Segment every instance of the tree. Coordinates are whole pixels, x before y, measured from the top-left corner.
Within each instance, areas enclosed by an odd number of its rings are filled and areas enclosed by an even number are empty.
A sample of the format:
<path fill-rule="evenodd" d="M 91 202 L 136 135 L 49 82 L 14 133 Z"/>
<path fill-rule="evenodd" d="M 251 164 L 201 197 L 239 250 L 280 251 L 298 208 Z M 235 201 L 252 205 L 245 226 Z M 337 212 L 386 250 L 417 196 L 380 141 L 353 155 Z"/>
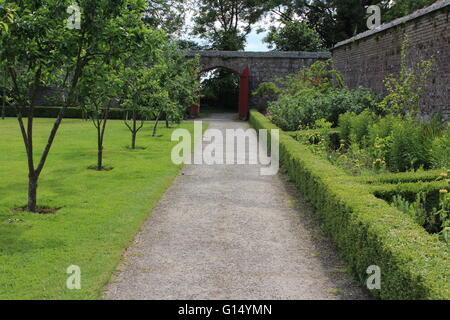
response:
<path fill-rule="evenodd" d="M 166 73 L 162 73 L 161 81 L 164 85 L 164 94 L 159 96 L 160 100 L 153 104 L 153 114 L 157 117 L 153 129 L 153 136 L 155 136 L 160 118 L 165 117 L 166 127 L 170 127 L 170 123 L 179 123 L 185 118 L 187 108 L 195 103 L 199 89 L 198 76 L 199 62 L 198 58 L 186 60 L 184 56 L 184 52 L 180 50 L 175 46 L 167 46 L 164 62 L 166 66 Z"/>
<path fill-rule="evenodd" d="M 316 51 L 323 50 L 323 42 L 319 34 L 305 22 L 296 20 L 292 21 L 287 21 L 282 27 L 278 28 L 272 26 L 269 33 L 264 39 L 265 42 L 269 44 L 269 48 L 274 48 L 281 51 Z"/>
<path fill-rule="evenodd" d="M 382 19 L 384 23 L 409 14 L 421 8 L 428 6 L 437 1 L 435 0 L 398 0 L 394 1 L 386 0 L 270 0 L 264 2 L 264 10 L 272 14 L 273 18 L 281 22 L 298 20 L 307 21 L 309 25 L 319 33 L 327 48 L 333 47 L 337 42 L 342 41 L 367 30 L 366 22 L 368 16 L 366 10 L 369 5 L 377 5 L 381 7 Z"/>
<path fill-rule="evenodd" d="M 136 143 L 137 135 L 144 126 L 144 122 L 149 113 L 150 104 L 155 102 L 155 98 L 161 91 L 158 79 L 159 75 L 155 71 L 155 67 L 147 68 L 144 66 L 137 67 L 135 63 L 127 66 L 121 71 L 120 76 L 122 80 L 121 89 L 121 97 L 122 105 L 126 112 L 124 123 L 131 133 L 131 148 L 136 150 Z"/>
<path fill-rule="evenodd" d="M 7 35 L 2 37 L 2 58 L 5 62 L 11 85 L 11 95 L 22 135 L 28 160 L 28 198 L 27 211 L 37 212 L 37 195 L 38 181 L 67 108 L 75 105 L 76 89 L 85 67 L 94 59 L 105 55 L 105 51 L 110 52 L 112 47 L 119 49 L 127 39 L 132 38 L 133 28 L 142 24 L 142 13 L 146 2 L 139 0 L 108 1 L 104 0 L 85 0 L 78 2 L 82 15 L 80 29 L 67 28 L 69 15 L 66 10 L 74 2 L 67 0 L 49 0 L 43 1 L 29 0 L 9 1 L 15 13 L 15 19 L 11 24 Z M 35 161 L 35 153 L 33 139 L 33 130 L 34 110 L 41 87 L 58 87 L 65 93 L 58 97 L 63 106 L 55 120 L 46 145 L 36 165 Z"/>
<path fill-rule="evenodd" d="M 184 17 L 186 5 L 185 4 L 186 0 L 147 0 L 148 4 L 144 14 L 144 20 L 151 28 L 164 30 L 168 34 L 173 34 L 180 33 L 182 29 L 184 22 Z"/>
<path fill-rule="evenodd" d="M 166 41 L 164 33 L 155 31 L 156 32 L 148 32 L 141 35 L 143 41 L 136 48 L 136 50 L 132 50 L 123 56 L 123 63 L 119 75 L 121 80 L 120 89 L 120 95 L 123 108 L 126 110 L 126 117 L 124 123 L 131 133 L 131 148 L 136 149 L 136 143 L 137 135 L 144 125 L 145 118 L 149 116 L 151 108 L 167 93 L 163 93 L 161 79 L 163 74 L 167 72 L 166 67 L 162 61 L 165 53 L 164 48 Z"/>
<path fill-rule="evenodd" d="M 265 10 L 272 13 L 276 19 L 282 22 L 289 21 L 294 21 L 300 19 L 307 22 L 321 37 L 326 47 L 331 48 L 338 42 L 346 39 L 366 30 L 367 30 L 366 23 L 366 7 L 372 5 L 380 5 L 383 11 L 389 1 L 385 0 L 272 0 L 265 2 Z"/>
<path fill-rule="evenodd" d="M 442 0 L 413 0 L 415 1 L 407 0 L 396 0 L 390 8 L 386 12 L 382 17 L 383 22 L 388 22 L 401 17 L 405 16 L 414 12 L 420 9 L 431 5 L 436 2 L 440 1 Z"/>
<path fill-rule="evenodd" d="M 105 169 L 103 165 L 103 145 L 106 127 L 109 115 L 109 111 L 114 99 L 118 98 L 117 86 L 118 80 L 116 74 L 116 68 L 109 63 L 105 63 L 103 60 L 97 59 L 91 65 L 85 68 L 83 77 L 80 81 L 78 89 L 78 102 L 95 127 L 97 134 L 97 163 L 96 170 L 101 171 Z"/>
<path fill-rule="evenodd" d="M 198 8 L 198 13 L 194 21 L 195 23 L 193 33 L 210 42 L 212 49 L 221 50 L 233 50 L 231 51 L 243 50 L 245 46 L 246 36 L 251 32 L 253 23 L 256 23 L 264 12 L 262 2 L 258 0 L 197 0 L 196 5 Z"/>

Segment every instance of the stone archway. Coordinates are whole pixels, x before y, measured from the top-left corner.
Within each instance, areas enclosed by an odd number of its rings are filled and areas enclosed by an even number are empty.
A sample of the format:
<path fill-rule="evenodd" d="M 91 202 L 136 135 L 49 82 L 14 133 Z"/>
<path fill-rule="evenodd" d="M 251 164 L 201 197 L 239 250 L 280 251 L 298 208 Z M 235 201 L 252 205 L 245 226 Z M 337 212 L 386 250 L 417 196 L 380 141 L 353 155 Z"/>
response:
<path fill-rule="evenodd" d="M 332 54 L 325 52 L 279 52 L 275 51 L 269 52 L 249 52 L 227 51 L 192 51 L 187 54 L 187 58 L 191 58 L 199 56 L 202 70 L 211 70 L 218 67 L 224 68 L 232 71 L 238 74 L 240 78 L 239 111 L 239 115 L 241 119 L 247 119 L 249 108 L 256 108 L 260 109 L 265 107 L 267 103 L 267 98 L 263 97 L 259 97 L 251 95 L 252 91 L 256 90 L 260 83 L 264 82 L 271 81 L 278 77 L 282 77 L 297 72 L 303 68 L 312 65 L 315 61 L 330 59 Z M 200 105 L 196 105 L 191 108 L 191 116 L 195 117 L 200 112 Z"/>
<path fill-rule="evenodd" d="M 248 67 L 246 67 L 241 71 L 237 71 L 236 69 L 226 66 L 218 65 L 216 66 L 209 66 L 201 70 L 200 74 L 206 72 L 216 69 L 220 68 L 231 71 L 239 77 L 239 103 L 238 110 L 239 118 L 243 120 L 247 120 L 249 109 L 249 77 L 250 71 Z M 190 109 L 190 116 L 193 118 L 197 117 L 200 112 L 200 104 L 194 104 Z"/>

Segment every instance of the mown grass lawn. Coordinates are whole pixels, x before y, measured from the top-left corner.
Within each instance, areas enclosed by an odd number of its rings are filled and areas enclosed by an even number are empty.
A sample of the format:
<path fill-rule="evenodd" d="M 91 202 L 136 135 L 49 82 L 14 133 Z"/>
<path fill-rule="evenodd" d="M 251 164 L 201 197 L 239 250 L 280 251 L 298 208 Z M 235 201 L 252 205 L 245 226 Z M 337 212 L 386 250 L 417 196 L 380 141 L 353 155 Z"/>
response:
<path fill-rule="evenodd" d="M 123 252 L 181 168 L 170 161 L 171 149 L 176 143 L 170 141 L 172 129 L 166 129 L 161 125 L 156 138 L 151 137 L 151 127 L 149 123 L 138 136 L 137 145 L 143 149 L 130 150 L 130 133 L 121 121 L 109 121 L 105 140 L 104 165 L 114 167 L 112 171 L 97 172 L 86 168 L 96 164 L 96 132 L 92 123 L 79 120 L 64 120 L 41 177 L 38 192 L 38 204 L 62 208 L 56 214 L 42 215 L 28 213 L 12 214 L 11 209 L 26 205 L 27 181 L 26 156 L 17 121 L 11 118 L 0 121 L 0 299 L 95 299 L 101 296 L 102 289 L 109 280 Z M 35 135 L 36 153 L 41 151 L 48 136 L 53 120 L 49 119 L 35 119 Z M 67 269 L 71 264 L 81 267 L 81 290 L 66 289 Z M 193 123 L 184 123 L 179 126 L 193 131 Z"/>

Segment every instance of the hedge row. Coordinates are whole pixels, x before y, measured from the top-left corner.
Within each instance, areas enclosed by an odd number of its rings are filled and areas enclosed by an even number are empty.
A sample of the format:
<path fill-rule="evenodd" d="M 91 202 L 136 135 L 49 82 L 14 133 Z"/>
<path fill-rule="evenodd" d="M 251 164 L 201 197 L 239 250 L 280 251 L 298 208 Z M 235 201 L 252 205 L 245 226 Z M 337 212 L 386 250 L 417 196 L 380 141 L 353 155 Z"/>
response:
<path fill-rule="evenodd" d="M 381 290 L 372 290 L 373 296 L 385 299 L 450 299 L 449 254 L 447 247 L 429 234 L 409 217 L 372 194 L 371 185 L 362 183 L 347 175 L 343 170 L 316 156 L 306 147 L 296 141 L 286 133 L 280 131 L 280 165 L 286 170 L 301 192 L 310 200 L 348 265 L 351 273 L 364 285 L 368 277 L 366 270 L 370 265 L 380 266 L 382 279 Z M 256 129 L 279 129 L 256 110 L 251 110 L 249 122 Z"/>
<path fill-rule="evenodd" d="M 438 180 L 439 177 L 443 170 L 430 170 L 428 171 L 409 172 L 399 173 L 393 173 L 381 174 L 370 176 L 366 176 L 358 177 L 355 179 L 363 183 L 375 184 L 379 183 L 386 184 L 411 183 L 418 182 L 422 182 L 426 181 L 430 182 Z"/>
<path fill-rule="evenodd" d="M 60 107 L 44 106 L 38 106 L 34 108 L 34 117 L 39 118 L 56 118 L 60 111 Z M 71 107 L 66 109 L 65 113 L 64 118 L 70 118 L 81 119 L 86 117 L 83 112 L 80 108 Z M 109 119 L 117 120 L 124 119 L 125 113 L 123 109 L 116 108 L 112 108 L 109 112 Z M 15 117 L 16 113 L 14 109 L 10 107 L 6 107 L 6 117 Z"/>
<path fill-rule="evenodd" d="M 377 197 L 386 201 L 391 202 L 394 196 L 399 195 L 410 202 L 414 202 L 416 199 L 416 195 L 421 192 L 426 194 L 426 198 L 427 200 L 426 205 L 427 211 L 438 207 L 439 199 L 439 190 L 448 188 L 448 182 L 444 181 L 434 181 L 432 182 L 423 182 L 409 183 L 393 184 L 375 185 L 371 186 L 372 193 Z"/>

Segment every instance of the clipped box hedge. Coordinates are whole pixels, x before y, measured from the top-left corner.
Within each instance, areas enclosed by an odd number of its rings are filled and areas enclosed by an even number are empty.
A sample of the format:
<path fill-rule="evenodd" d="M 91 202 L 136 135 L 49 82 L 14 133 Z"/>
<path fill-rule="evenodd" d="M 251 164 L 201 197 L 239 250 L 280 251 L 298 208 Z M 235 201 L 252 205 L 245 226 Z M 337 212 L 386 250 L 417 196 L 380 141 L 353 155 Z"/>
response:
<path fill-rule="evenodd" d="M 443 173 L 442 170 L 431 170 L 427 171 L 409 172 L 398 173 L 394 173 L 380 174 L 371 176 L 367 176 L 357 177 L 356 180 L 365 183 L 375 184 L 379 183 L 386 184 L 411 183 L 420 182 L 432 182 L 438 180 L 441 173 Z"/>
<path fill-rule="evenodd" d="M 351 273 L 364 285 L 368 277 L 366 271 L 369 266 L 376 265 L 381 268 L 381 290 L 371 290 L 373 296 L 385 299 L 450 299 L 449 251 L 447 246 L 430 235 L 407 215 L 374 196 L 372 186 L 358 181 L 330 163 L 316 156 L 306 147 L 296 141 L 288 134 L 280 130 L 280 163 L 303 194 L 310 200 L 348 265 Z M 257 110 L 251 110 L 249 122 L 256 129 L 279 129 Z"/>
<path fill-rule="evenodd" d="M 55 118 L 58 116 L 61 107 L 51 106 L 35 106 L 34 109 L 34 117 L 39 118 Z M 64 118 L 69 118 L 80 119 L 84 118 L 81 108 L 70 107 L 65 110 Z M 109 119 L 119 120 L 124 118 L 124 110 L 117 108 L 111 108 L 109 112 Z M 13 107 L 6 107 L 6 117 L 16 117 L 16 113 Z"/>

